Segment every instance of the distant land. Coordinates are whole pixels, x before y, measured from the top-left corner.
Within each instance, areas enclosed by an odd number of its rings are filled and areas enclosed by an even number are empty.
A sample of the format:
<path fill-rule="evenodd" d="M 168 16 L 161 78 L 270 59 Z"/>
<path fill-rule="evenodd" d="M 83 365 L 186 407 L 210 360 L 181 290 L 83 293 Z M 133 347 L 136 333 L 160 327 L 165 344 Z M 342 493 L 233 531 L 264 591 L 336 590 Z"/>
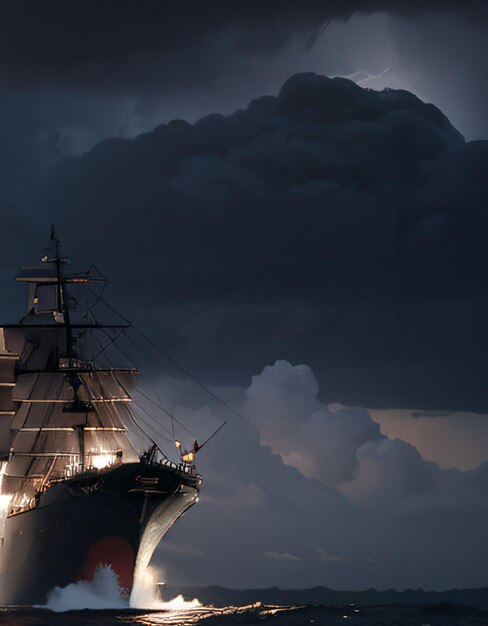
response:
<path fill-rule="evenodd" d="M 383 605 L 415 606 L 445 604 L 452 604 L 473 607 L 484 610 L 488 609 L 488 587 L 468 589 L 455 589 L 439 592 L 432 591 L 414 590 L 397 591 L 392 589 L 383 591 L 372 589 L 360 591 L 339 591 L 324 587 L 317 587 L 306 589 L 282 589 L 278 587 L 254 589 L 234 589 L 216 586 L 200 587 L 184 587 L 165 585 L 160 587 L 163 599 L 168 600 L 180 594 L 186 599 L 198 598 L 204 605 L 225 606 L 231 605 L 238 606 L 243 606 L 258 602 L 266 604 L 285 605 L 345 605 L 353 603 L 362 606 Z"/>

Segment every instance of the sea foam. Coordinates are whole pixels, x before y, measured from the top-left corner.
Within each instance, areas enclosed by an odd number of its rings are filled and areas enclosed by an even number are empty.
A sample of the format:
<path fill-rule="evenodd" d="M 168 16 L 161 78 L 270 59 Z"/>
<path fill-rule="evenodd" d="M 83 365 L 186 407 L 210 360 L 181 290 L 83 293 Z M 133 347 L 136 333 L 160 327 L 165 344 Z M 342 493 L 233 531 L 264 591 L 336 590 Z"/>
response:
<path fill-rule="evenodd" d="M 186 601 L 181 594 L 166 602 L 162 600 L 158 587 L 157 579 L 154 571 L 151 567 L 147 567 L 142 572 L 136 570 L 133 589 L 130 598 L 130 604 L 131 608 L 142 609 L 151 609 L 173 611 L 183 611 L 197 608 L 201 606 L 200 602 L 196 598 L 190 601 Z"/>
<path fill-rule="evenodd" d="M 117 575 L 109 565 L 100 565 L 91 581 L 82 580 L 63 587 L 54 587 L 49 593 L 45 607 L 55 612 L 61 612 L 81 610 L 126 609 L 130 608 L 160 610 L 175 612 L 194 609 L 201 606 L 200 602 L 196 599 L 187 601 L 180 595 L 166 602 L 162 600 L 158 588 L 157 578 L 153 569 L 149 567 L 142 572 L 140 571 L 134 581 L 134 585 L 130 600 L 124 596 L 123 591 L 119 586 Z"/>
<path fill-rule="evenodd" d="M 128 599 L 123 597 L 118 582 L 118 577 L 109 565 L 101 565 L 97 569 L 92 580 L 88 581 L 83 580 L 70 584 L 65 587 L 54 587 L 48 595 L 46 607 L 56 612 L 61 612 L 73 610 L 96 609 L 118 609 L 129 608 Z"/>

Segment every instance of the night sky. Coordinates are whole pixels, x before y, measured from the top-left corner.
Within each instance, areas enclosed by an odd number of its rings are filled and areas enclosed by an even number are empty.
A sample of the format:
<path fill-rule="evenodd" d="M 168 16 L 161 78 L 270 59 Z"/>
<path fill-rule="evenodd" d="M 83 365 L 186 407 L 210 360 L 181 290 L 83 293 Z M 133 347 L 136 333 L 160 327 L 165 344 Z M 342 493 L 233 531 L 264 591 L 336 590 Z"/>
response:
<path fill-rule="evenodd" d="M 106 298 L 249 421 L 240 420 L 162 362 L 146 373 L 178 416 L 208 435 L 223 418 L 230 422 L 197 459 L 206 481 L 200 501 L 173 529 L 156 555 L 155 562 L 171 583 L 301 587 L 321 584 L 336 588 L 466 587 L 487 585 L 488 469 L 488 62 L 488 4 L 484 1 L 306 1 L 26 1 L 4 2 L 0 10 L 0 174 L 2 318 L 9 322 L 21 316 L 24 296 L 12 280 L 20 264 L 36 263 L 54 221 L 66 253 L 82 265 L 96 264 L 110 278 Z"/>

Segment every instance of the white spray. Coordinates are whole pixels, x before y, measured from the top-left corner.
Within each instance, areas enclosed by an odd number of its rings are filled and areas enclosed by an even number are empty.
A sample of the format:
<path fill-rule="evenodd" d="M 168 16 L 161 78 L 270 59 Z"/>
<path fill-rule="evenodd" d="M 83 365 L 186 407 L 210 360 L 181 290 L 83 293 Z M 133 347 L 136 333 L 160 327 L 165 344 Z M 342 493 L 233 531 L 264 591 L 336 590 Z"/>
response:
<path fill-rule="evenodd" d="M 166 602 L 162 600 L 158 587 L 157 574 L 153 568 L 148 567 L 138 575 L 137 586 L 135 584 L 130 600 L 130 608 L 151 609 L 173 611 L 183 611 L 197 608 L 202 605 L 197 598 L 187 602 L 181 594 Z"/>
<path fill-rule="evenodd" d="M 68 585 L 62 588 L 56 587 L 49 593 L 46 605 L 46 607 L 56 612 L 61 612 L 73 610 L 95 609 L 121 609 L 128 608 L 128 600 L 121 595 L 117 576 L 110 566 L 106 565 L 102 565 L 97 568 L 92 581 L 87 581 L 83 580 Z"/>
<path fill-rule="evenodd" d="M 127 609 L 131 608 L 164 610 L 173 612 L 194 609 L 200 606 L 200 602 L 196 599 L 187 601 L 180 595 L 167 602 L 162 601 L 158 590 L 157 577 L 152 568 L 147 568 L 139 579 L 139 585 L 135 604 L 123 595 L 122 590 L 119 586 L 118 577 L 109 565 L 100 565 L 91 581 L 82 580 L 63 587 L 56 587 L 49 593 L 45 607 L 55 612 L 62 612 L 80 610 Z"/>

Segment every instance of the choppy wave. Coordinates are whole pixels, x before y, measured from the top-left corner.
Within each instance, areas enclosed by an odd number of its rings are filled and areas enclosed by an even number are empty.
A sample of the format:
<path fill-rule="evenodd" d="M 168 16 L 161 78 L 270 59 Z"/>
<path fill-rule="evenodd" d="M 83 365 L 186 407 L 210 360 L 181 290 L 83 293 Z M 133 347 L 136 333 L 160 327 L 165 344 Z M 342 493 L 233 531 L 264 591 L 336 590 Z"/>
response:
<path fill-rule="evenodd" d="M 111 609 L 146 609 L 172 611 L 177 611 L 193 609 L 201 606 L 198 600 L 187 601 L 180 595 L 166 602 L 161 599 L 155 573 L 151 568 L 147 568 L 134 582 L 134 586 L 130 599 L 124 596 L 123 591 L 119 586 L 117 575 L 108 564 L 97 568 L 93 580 L 89 581 L 80 581 L 70 584 L 65 587 L 55 587 L 49 594 L 45 607 L 56 612 L 61 612 L 90 609 L 94 610 Z"/>
<path fill-rule="evenodd" d="M 61 612 L 73 610 L 94 609 L 118 609 L 129 608 L 129 604 L 128 599 L 123 597 L 118 582 L 118 577 L 109 565 L 98 566 L 92 581 L 80 581 L 70 584 L 65 587 L 54 587 L 48 596 L 46 607 L 56 612 Z"/>
<path fill-rule="evenodd" d="M 93 610 L 88 617 L 85 613 L 59 614 L 47 613 L 45 608 L 17 607 L 0 607 L 0 624 L 7 626 L 17 626 L 21 624 L 33 626 L 81 626 L 81 624 L 93 626 L 119 626 L 123 623 L 127 626 L 197 626 L 211 623 L 215 626 L 255 626 L 264 620 L 283 626 L 300 626 L 313 623 L 317 626 L 342 626 L 349 622 L 356 626 L 370 626 L 374 624 L 395 624 L 399 626 L 409 626 L 413 624 L 442 624 L 442 626 L 458 626 L 463 623 L 472 626 L 487 626 L 487 610 L 448 603 L 428 605 L 404 605 L 392 604 L 364 606 L 352 604 L 328 606 L 314 605 L 282 606 L 268 605 L 257 602 L 246 606 L 197 607 L 178 610 L 174 609 L 154 612 L 115 609 L 111 610 Z"/>
<path fill-rule="evenodd" d="M 134 584 L 130 599 L 130 607 L 138 609 L 151 609 L 175 611 L 193 609 L 202 606 L 197 598 L 190 601 L 184 600 L 183 596 L 179 595 L 169 601 L 163 601 L 160 594 L 155 573 L 149 566 L 143 572 L 136 573 Z"/>

